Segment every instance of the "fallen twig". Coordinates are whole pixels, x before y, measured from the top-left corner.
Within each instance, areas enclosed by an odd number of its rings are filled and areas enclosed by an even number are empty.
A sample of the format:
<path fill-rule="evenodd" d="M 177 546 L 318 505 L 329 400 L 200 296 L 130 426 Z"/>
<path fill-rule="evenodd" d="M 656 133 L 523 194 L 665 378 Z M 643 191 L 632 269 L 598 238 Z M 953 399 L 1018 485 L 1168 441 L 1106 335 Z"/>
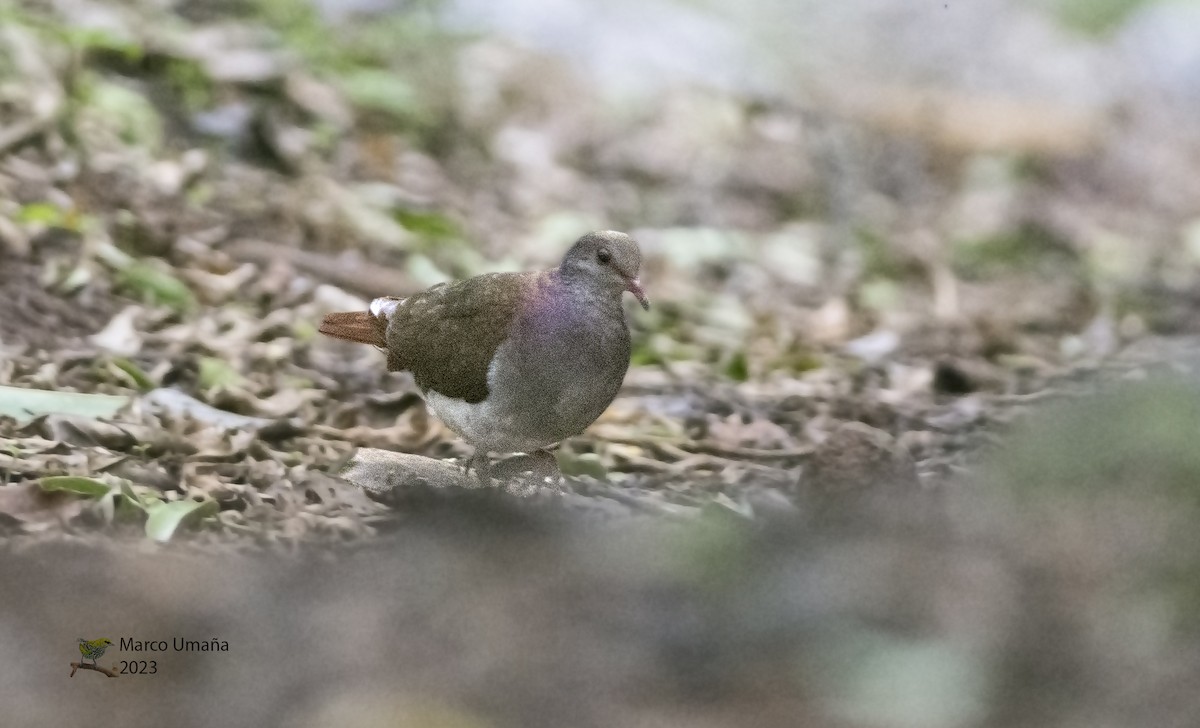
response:
<path fill-rule="evenodd" d="M 595 433 L 595 439 L 608 443 L 635 446 L 653 450 L 665 454 L 675 455 L 681 451 L 690 454 L 704 454 L 732 460 L 777 460 L 809 457 L 812 452 L 812 447 L 806 447 L 783 449 L 769 449 L 726 446 L 698 441 L 649 435 L 635 436 L 610 436 L 603 433 Z"/>
<path fill-rule="evenodd" d="M 414 454 L 394 452 L 372 448 L 359 448 L 338 475 L 342 478 L 361 487 L 374 496 L 387 498 L 390 494 L 399 493 L 409 488 L 427 486 L 437 489 L 466 489 L 495 488 L 516 495 L 526 495 L 531 491 L 522 476 L 534 461 L 528 456 L 520 455 L 499 460 L 492 465 L 492 483 L 484 484 L 475 475 L 468 475 L 462 466 L 454 462 Z"/>
<path fill-rule="evenodd" d="M 237 260 L 244 260 L 264 265 L 285 261 L 301 271 L 352 292 L 371 298 L 383 292 L 400 292 L 419 288 L 411 280 L 406 271 L 376 264 L 368 261 L 351 261 L 335 256 L 296 249 L 295 247 L 254 239 L 237 239 L 224 246 L 222 250 Z"/>

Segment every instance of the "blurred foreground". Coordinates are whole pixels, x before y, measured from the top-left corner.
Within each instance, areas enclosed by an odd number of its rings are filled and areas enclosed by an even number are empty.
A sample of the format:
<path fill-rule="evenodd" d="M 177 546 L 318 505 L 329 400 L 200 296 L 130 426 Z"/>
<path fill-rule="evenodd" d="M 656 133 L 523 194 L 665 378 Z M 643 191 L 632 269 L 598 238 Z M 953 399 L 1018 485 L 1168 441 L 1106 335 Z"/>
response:
<path fill-rule="evenodd" d="M 751 523 L 732 512 L 713 509 L 698 520 L 590 520 L 545 503 L 491 494 L 411 502 L 404 528 L 358 550 L 254 558 L 189 549 L 153 556 L 117 546 L 91 548 L 63 543 L 8 555 L 0 567 L 3 641 L 12 657 L 3 668 L 7 725 L 70 723 L 83 713 L 120 723 L 190 726 L 787 726 L 1191 726 L 1200 707 L 1195 687 L 1200 676 L 1200 552 L 1196 530 L 1200 465 L 1192 440 L 1200 419 L 1200 391 L 1194 379 L 1133 385 L 1043 412 L 974 479 L 932 491 L 879 482 L 805 510 Z M 77 632 L 113 638 L 226 640 L 228 653 L 111 653 L 101 660 L 156 659 L 158 675 L 109 678 L 88 671 L 66 678 Z"/>

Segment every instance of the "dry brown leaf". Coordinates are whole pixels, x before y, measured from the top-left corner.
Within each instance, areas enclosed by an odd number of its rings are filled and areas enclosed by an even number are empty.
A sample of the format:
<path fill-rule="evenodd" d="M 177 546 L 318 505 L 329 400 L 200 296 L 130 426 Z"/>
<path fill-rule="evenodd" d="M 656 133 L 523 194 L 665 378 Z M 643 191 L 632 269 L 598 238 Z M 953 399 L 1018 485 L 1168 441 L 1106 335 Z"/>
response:
<path fill-rule="evenodd" d="M 720 445 L 728 447 L 784 448 L 796 446 L 795 440 L 784 428 L 766 419 L 756 418 L 746 423 L 741 415 L 733 414 L 723 418 L 712 415 L 707 416 L 707 438 Z"/>
<path fill-rule="evenodd" d="M 56 523 L 64 525 L 79 516 L 86 504 L 85 500 L 64 492 L 46 492 L 35 481 L 21 484 L 0 487 L 0 515 L 7 516 L 19 522 L 36 526 L 44 526 Z"/>

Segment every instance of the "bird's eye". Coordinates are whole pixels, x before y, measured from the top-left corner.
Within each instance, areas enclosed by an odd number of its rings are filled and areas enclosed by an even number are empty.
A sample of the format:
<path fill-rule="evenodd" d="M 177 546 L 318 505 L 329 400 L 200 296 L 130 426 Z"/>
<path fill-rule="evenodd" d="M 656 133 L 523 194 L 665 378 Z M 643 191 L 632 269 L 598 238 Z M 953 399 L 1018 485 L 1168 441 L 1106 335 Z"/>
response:
<path fill-rule="evenodd" d="M 606 249 L 601 248 L 597 253 L 597 257 L 598 261 L 602 264 L 608 264 L 611 260 L 611 253 Z"/>

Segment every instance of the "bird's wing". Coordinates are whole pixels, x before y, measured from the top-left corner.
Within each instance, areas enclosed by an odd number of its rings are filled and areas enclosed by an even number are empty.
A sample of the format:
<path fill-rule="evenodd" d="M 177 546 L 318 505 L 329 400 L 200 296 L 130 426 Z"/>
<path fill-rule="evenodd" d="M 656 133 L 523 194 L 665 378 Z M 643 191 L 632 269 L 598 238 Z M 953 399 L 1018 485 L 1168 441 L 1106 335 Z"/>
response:
<path fill-rule="evenodd" d="M 507 336 L 526 298 L 538 285 L 540 273 L 496 273 L 483 275 L 452 284 L 442 284 L 409 297 L 391 314 L 387 331 L 388 369 L 394 371 L 411 370 L 418 385 L 446 396 L 476 403 L 486 398 L 489 392 L 487 380 L 488 369 L 496 350 Z"/>

